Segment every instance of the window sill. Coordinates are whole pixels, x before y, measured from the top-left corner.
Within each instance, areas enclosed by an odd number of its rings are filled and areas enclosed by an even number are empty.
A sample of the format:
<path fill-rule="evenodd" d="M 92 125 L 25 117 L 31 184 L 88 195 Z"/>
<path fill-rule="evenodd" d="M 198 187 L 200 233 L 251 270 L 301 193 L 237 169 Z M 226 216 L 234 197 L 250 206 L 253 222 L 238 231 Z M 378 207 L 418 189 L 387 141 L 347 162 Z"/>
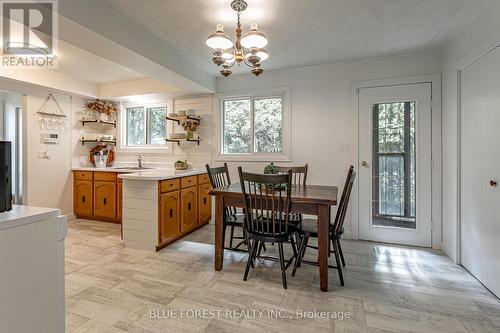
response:
<path fill-rule="evenodd" d="M 291 162 L 290 156 L 284 154 L 274 155 L 261 155 L 247 154 L 249 155 L 243 154 L 223 154 L 217 156 L 215 160 L 218 162 L 239 162 L 237 161 L 246 162 Z"/>

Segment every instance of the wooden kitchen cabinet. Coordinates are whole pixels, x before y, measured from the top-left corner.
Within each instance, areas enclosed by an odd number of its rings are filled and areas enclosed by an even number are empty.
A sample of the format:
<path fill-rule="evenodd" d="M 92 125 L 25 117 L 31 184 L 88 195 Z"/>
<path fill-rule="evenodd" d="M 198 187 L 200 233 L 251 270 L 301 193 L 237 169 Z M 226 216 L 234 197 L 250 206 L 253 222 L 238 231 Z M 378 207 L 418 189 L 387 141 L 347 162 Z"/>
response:
<path fill-rule="evenodd" d="M 116 204 L 117 200 L 116 183 L 111 181 L 94 181 L 94 215 L 98 217 L 112 218 L 116 218 Z"/>
<path fill-rule="evenodd" d="M 198 186 L 198 225 L 206 224 L 210 221 L 211 217 L 211 196 L 207 193 L 211 188 L 211 184 L 202 184 Z"/>
<path fill-rule="evenodd" d="M 119 173 L 102 171 L 74 171 L 74 213 L 76 217 L 116 223 L 121 223 L 122 215 L 122 180 L 117 177 Z"/>
<path fill-rule="evenodd" d="M 207 194 L 210 187 L 207 173 L 202 175 L 182 177 L 172 179 L 162 180 L 158 182 L 159 208 L 158 234 L 159 242 L 156 248 L 158 250 L 162 248 L 202 226 L 210 221 L 211 215 L 211 197 Z"/>
<path fill-rule="evenodd" d="M 93 182 L 88 180 L 75 180 L 74 185 L 74 211 L 75 215 L 89 216 L 93 214 Z"/>
<path fill-rule="evenodd" d="M 180 199 L 180 195 L 179 190 L 162 194 L 161 193 L 160 200 L 160 210 L 159 223 L 160 243 L 167 242 L 174 239 L 179 236 L 181 232 L 180 227 L 180 218 L 179 213 Z"/>
<path fill-rule="evenodd" d="M 197 208 L 198 202 L 197 197 L 198 199 L 197 186 L 192 186 L 181 190 L 181 232 L 183 233 L 189 231 L 197 226 L 198 212 Z"/>

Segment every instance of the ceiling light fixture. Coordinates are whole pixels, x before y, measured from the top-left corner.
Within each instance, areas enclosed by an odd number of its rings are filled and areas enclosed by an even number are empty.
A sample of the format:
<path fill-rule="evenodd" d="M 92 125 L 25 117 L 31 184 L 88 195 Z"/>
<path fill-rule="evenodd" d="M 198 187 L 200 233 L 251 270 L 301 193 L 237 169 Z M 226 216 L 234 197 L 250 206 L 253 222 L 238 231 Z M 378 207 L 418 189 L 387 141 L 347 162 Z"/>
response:
<path fill-rule="evenodd" d="M 235 0 L 231 2 L 231 8 L 237 12 L 236 40 L 234 44 L 230 37 L 225 34 L 223 25 L 218 24 L 215 32 L 209 35 L 206 41 L 206 45 L 212 50 L 213 56 L 212 61 L 218 66 L 223 68 L 219 72 L 226 77 L 232 73 L 231 69 L 235 64 L 239 67 L 242 62 L 252 68 L 251 73 L 258 76 L 262 73 L 261 62 L 265 60 L 269 57 L 268 52 L 263 48 L 268 44 L 268 40 L 266 36 L 258 31 L 258 26 L 254 23 L 252 24 L 249 32 L 242 36 L 240 17 L 241 12 L 247 8 L 247 3 L 243 0 Z"/>

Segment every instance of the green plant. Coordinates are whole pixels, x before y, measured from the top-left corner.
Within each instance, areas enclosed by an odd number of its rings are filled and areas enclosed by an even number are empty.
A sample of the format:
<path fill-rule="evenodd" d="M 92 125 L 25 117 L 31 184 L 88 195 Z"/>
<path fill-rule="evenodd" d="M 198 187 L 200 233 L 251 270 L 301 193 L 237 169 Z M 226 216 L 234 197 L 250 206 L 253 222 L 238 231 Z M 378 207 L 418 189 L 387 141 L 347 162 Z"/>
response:
<path fill-rule="evenodd" d="M 276 166 L 275 166 L 272 161 L 271 163 L 267 165 L 264 169 L 264 174 L 278 174 L 278 170 Z"/>

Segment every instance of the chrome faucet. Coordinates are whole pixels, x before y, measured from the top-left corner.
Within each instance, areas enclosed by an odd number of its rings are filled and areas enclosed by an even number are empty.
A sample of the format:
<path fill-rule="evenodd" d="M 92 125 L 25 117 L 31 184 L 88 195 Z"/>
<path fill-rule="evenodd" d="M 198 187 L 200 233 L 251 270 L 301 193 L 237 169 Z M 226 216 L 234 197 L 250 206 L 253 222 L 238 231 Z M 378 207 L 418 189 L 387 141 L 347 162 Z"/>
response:
<path fill-rule="evenodd" d="M 138 168 L 143 168 L 143 163 L 142 156 L 139 154 L 137 158 L 138 166 Z"/>

